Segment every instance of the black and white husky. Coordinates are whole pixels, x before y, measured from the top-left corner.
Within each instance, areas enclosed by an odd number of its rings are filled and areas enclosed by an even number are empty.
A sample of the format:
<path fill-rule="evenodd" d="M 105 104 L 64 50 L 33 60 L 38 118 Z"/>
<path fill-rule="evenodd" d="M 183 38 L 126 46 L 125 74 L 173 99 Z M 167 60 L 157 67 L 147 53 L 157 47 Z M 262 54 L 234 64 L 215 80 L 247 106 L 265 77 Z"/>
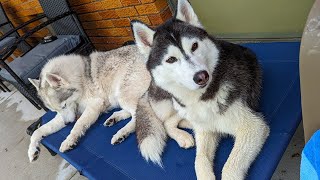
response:
<path fill-rule="evenodd" d="M 171 96 L 170 100 L 180 116 L 190 122 L 194 129 L 197 149 L 195 164 L 195 170 L 198 179 L 216 179 L 212 169 L 215 150 L 218 144 L 220 135 L 227 134 L 232 135 L 235 139 L 234 147 L 222 171 L 222 179 L 244 179 L 251 164 L 258 154 L 269 134 L 269 128 L 260 114 L 255 111 L 257 107 L 261 89 L 262 75 L 259 65 L 255 56 L 248 48 L 216 39 L 208 34 L 200 23 L 196 14 L 187 0 L 179 0 L 175 17 L 159 27 L 155 31 L 139 21 L 132 21 L 132 27 L 136 43 L 140 51 L 148 57 L 146 64 L 152 76 L 152 82 L 156 88 L 166 92 Z M 161 103 L 161 99 L 156 102 Z"/>

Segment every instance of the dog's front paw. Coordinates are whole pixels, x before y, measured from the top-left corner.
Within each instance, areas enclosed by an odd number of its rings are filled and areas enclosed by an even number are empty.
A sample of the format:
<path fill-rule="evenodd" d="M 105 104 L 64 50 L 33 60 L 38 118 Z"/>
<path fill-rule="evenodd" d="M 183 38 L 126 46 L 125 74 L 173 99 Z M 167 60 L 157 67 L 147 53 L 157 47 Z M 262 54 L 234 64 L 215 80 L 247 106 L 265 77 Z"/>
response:
<path fill-rule="evenodd" d="M 113 136 L 111 140 L 111 144 L 113 145 L 120 144 L 122 142 L 128 137 L 129 133 L 124 130 L 125 129 L 121 129 L 114 135 Z"/>
<path fill-rule="evenodd" d="M 103 125 L 106 126 L 111 127 L 109 126 L 113 126 L 116 122 L 116 119 L 111 117 L 109 117 L 104 123 Z"/>
<path fill-rule="evenodd" d="M 111 140 L 111 144 L 114 145 L 116 145 L 121 143 L 129 136 L 125 134 L 123 135 L 117 135 L 117 134 L 113 136 Z"/>
<path fill-rule="evenodd" d="M 65 152 L 74 148 L 77 144 L 77 139 L 71 138 L 67 138 L 67 139 L 63 141 L 59 149 L 60 152 Z"/>
<path fill-rule="evenodd" d="M 176 140 L 180 147 L 183 148 L 187 149 L 193 147 L 194 145 L 194 139 L 192 135 L 184 131 L 181 131 L 179 135 Z"/>
<path fill-rule="evenodd" d="M 30 162 L 33 162 L 37 160 L 39 156 L 40 152 L 40 148 L 36 146 L 31 146 L 33 147 L 29 147 L 28 152 L 28 157 Z"/>

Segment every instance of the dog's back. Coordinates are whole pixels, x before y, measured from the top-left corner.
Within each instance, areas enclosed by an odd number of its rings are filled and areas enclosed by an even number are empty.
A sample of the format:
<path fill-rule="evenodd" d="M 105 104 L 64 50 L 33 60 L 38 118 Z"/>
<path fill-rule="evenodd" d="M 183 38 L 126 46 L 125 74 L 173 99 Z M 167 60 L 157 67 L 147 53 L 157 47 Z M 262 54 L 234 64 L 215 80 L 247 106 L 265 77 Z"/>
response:
<path fill-rule="evenodd" d="M 150 80 L 150 76 L 148 71 L 147 71 L 143 62 L 144 56 L 142 56 L 135 45 L 129 45 L 120 48 L 105 52 L 96 52 L 92 53 L 89 57 L 91 64 L 89 68 L 91 72 L 88 81 L 93 81 L 95 87 L 99 87 L 99 92 L 103 94 L 109 91 L 117 91 L 121 88 L 123 90 L 129 89 L 134 90 L 144 85 L 139 86 L 140 82 L 149 84 Z M 131 84 L 136 83 L 138 84 Z"/>

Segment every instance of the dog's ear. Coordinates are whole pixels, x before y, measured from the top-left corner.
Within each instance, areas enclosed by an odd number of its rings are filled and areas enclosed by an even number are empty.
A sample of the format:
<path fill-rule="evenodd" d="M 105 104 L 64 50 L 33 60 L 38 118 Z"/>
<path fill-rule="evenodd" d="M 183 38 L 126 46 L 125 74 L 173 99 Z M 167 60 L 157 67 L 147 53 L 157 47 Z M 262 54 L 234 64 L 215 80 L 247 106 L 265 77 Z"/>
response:
<path fill-rule="evenodd" d="M 40 85 L 40 80 L 28 78 L 29 81 L 36 89 L 38 92 Z"/>
<path fill-rule="evenodd" d="M 176 10 L 176 14 L 175 18 L 182 21 L 186 22 L 194 26 L 201 28 L 203 28 L 203 27 L 200 22 L 191 5 L 187 0 L 178 0 L 177 8 Z"/>
<path fill-rule="evenodd" d="M 49 84 L 50 86 L 55 88 L 58 87 L 63 86 L 68 84 L 68 82 L 60 76 L 56 74 L 48 73 L 45 76 L 46 80 Z"/>
<path fill-rule="evenodd" d="M 150 28 L 145 24 L 139 21 L 132 21 L 131 24 L 132 29 L 135 41 L 137 46 L 142 54 L 147 55 L 149 55 L 153 42 L 155 31 Z"/>

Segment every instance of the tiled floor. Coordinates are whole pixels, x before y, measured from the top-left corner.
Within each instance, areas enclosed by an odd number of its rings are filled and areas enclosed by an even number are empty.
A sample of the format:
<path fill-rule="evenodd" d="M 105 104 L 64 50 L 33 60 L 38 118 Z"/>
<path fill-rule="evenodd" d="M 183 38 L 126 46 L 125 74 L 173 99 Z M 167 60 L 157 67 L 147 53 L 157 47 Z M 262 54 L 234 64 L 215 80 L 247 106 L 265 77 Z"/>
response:
<path fill-rule="evenodd" d="M 75 169 L 70 166 L 58 156 L 52 157 L 43 147 L 39 159 L 34 163 L 29 163 L 27 156 L 27 150 L 30 137 L 25 132 L 26 128 L 35 120 L 39 118 L 44 112 L 36 109 L 17 91 L 9 93 L 0 92 L 0 138 L 0 159 L 3 163 L 0 167 L 0 179 L 4 179 L 8 180 L 15 179 L 21 179 L 25 180 L 30 179 L 44 179 L 48 180 L 55 179 L 70 179 L 74 180 L 79 179 L 86 179 L 77 173 Z M 299 180 L 300 155 L 301 151 L 304 145 L 302 125 L 299 127 L 279 164 L 277 169 L 272 178 L 274 180 Z"/>

